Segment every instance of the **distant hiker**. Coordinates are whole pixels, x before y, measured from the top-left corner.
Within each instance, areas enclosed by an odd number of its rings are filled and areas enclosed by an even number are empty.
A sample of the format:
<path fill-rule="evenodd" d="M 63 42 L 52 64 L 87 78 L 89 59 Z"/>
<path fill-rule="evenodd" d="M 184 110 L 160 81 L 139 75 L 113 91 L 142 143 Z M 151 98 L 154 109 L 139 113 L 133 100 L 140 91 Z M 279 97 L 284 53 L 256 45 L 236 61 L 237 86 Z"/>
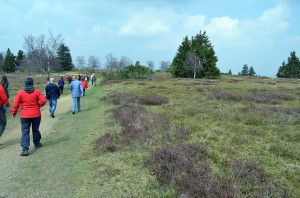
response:
<path fill-rule="evenodd" d="M 22 151 L 20 155 L 23 156 L 27 156 L 30 144 L 30 127 L 32 127 L 32 131 L 33 141 L 35 148 L 39 148 L 43 145 L 40 142 L 41 138 L 41 134 L 39 130 L 41 119 L 41 113 L 40 108 L 46 104 L 47 100 L 40 90 L 33 87 L 33 79 L 29 77 L 25 79 L 25 85 L 23 90 L 19 90 L 15 97 L 12 109 L 12 116 L 15 117 L 17 113 L 20 106 L 21 106 L 20 116 L 21 128 L 22 135 L 21 140 Z"/>
<path fill-rule="evenodd" d="M 81 81 L 83 89 L 83 97 L 85 95 L 85 91 L 88 87 L 88 82 L 83 78 L 79 81 Z"/>
<path fill-rule="evenodd" d="M 6 107 L 10 107 L 10 104 L 8 100 L 5 92 L 3 86 L 0 86 L 0 138 L 4 132 L 4 131 L 6 127 L 7 122 L 6 119 L 6 112 L 4 108 L 4 104 Z"/>
<path fill-rule="evenodd" d="M 1 83 L 5 92 L 5 93 L 7 97 L 8 100 L 9 98 L 9 94 L 8 89 L 9 83 L 6 76 L 4 74 L 2 77 Z M 7 108 L 5 104 L 4 103 L 3 107 L 6 112 Z"/>
<path fill-rule="evenodd" d="M 83 96 L 83 90 L 82 83 L 78 80 L 78 76 L 77 75 L 73 75 L 72 80 L 73 78 L 73 80 L 70 85 L 71 92 L 73 100 L 72 105 L 72 114 L 75 114 L 76 108 L 77 105 L 77 109 L 79 113 L 81 110 L 80 101 L 80 97 Z"/>
<path fill-rule="evenodd" d="M 63 91 L 65 82 L 62 76 L 61 76 L 58 82 L 58 86 L 60 90 L 60 94 L 63 94 Z"/>
<path fill-rule="evenodd" d="M 68 73 L 65 77 L 66 79 L 69 83 L 70 85 L 72 81 L 72 78 Z"/>
<path fill-rule="evenodd" d="M 47 83 L 48 85 L 49 83 L 50 78 L 48 74 L 46 79 Z"/>
<path fill-rule="evenodd" d="M 92 73 L 91 77 L 91 81 L 93 86 L 96 86 L 96 77 L 94 73 Z"/>
<path fill-rule="evenodd" d="M 59 87 L 55 84 L 54 83 L 54 78 L 50 78 L 50 83 L 45 87 L 46 97 L 47 98 L 49 103 L 49 107 L 50 117 L 55 118 L 55 115 L 54 115 L 56 108 L 57 104 L 57 100 L 60 96 L 60 91 Z"/>
<path fill-rule="evenodd" d="M 84 76 L 84 80 L 88 82 L 89 84 L 89 80 L 90 80 L 88 75 L 86 73 Z"/>

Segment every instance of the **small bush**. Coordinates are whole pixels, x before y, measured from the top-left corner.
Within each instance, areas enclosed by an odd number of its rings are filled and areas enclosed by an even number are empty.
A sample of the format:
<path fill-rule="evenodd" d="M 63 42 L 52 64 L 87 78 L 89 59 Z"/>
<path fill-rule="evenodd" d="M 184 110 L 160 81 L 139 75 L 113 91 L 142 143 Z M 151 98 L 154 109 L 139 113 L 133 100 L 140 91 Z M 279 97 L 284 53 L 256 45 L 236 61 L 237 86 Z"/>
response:
<path fill-rule="evenodd" d="M 109 94 L 108 95 L 101 98 L 101 100 L 113 102 L 112 103 L 115 105 L 125 104 L 130 103 L 134 103 L 138 100 L 138 96 L 135 96 L 131 94 L 117 92 L 113 92 Z"/>
<path fill-rule="evenodd" d="M 164 96 L 152 95 L 147 95 L 149 96 L 145 96 L 141 97 L 138 101 L 138 104 L 143 105 L 158 105 L 167 104 L 169 103 L 168 98 Z"/>
<path fill-rule="evenodd" d="M 157 149 L 153 152 L 151 154 L 148 158 L 145 159 L 145 166 L 149 167 L 151 171 L 157 178 L 160 182 L 165 183 L 169 183 L 173 181 L 181 175 L 191 171 L 195 163 L 201 158 L 206 157 L 207 151 L 203 146 L 197 145 L 191 145 L 178 143 L 180 144 L 168 145 L 166 147 Z"/>
<path fill-rule="evenodd" d="M 201 197 L 215 197 L 230 198 L 239 197 L 239 192 L 232 180 L 222 180 L 212 175 L 210 168 L 207 164 L 201 164 L 190 173 L 183 177 L 183 179 L 178 183 L 180 183 L 177 194 L 180 196 L 183 195 L 188 198 Z"/>

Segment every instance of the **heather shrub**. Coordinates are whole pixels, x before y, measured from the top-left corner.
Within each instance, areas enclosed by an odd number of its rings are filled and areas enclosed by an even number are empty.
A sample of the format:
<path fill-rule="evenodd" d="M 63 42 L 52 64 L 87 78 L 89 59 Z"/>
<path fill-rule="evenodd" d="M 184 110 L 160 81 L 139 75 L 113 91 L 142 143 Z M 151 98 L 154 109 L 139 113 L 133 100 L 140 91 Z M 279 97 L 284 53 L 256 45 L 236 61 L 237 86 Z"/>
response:
<path fill-rule="evenodd" d="M 242 196 L 245 197 L 287 197 L 287 190 L 284 188 L 278 186 L 276 188 L 269 179 L 267 174 L 262 166 L 247 160 L 240 160 L 238 159 L 233 162 L 232 168 L 232 172 L 233 176 L 235 179 Z"/>
<path fill-rule="evenodd" d="M 120 146 L 116 144 L 117 140 L 118 140 L 118 136 L 116 134 L 112 133 L 107 133 L 100 137 L 96 140 L 94 142 L 94 147 L 95 149 L 99 149 L 99 148 L 103 151 L 114 152 L 120 149 Z"/>
<path fill-rule="evenodd" d="M 195 163 L 201 159 L 205 158 L 207 154 L 207 150 L 203 146 L 199 145 L 191 145 L 180 143 L 176 144 L 169 144 L 163 148 L 159 148 L 153 151 L 148 158 L 145 159 L 144 163 L 157 178 L 161 183 L 170 183 L 180 178 L 181 175 L 190 172 L 194 166 Z"/>
<path fill-rule="evenodd" d="M 148 96 L 144 96 L 140 98 L 139 97 L 138 104 L 143 105 L 158 105 L 167 104 L 169 103 L 168 98 L 164 96 L 154 95 L 146 95 Z"/>
<path fill-rule="evenodd" d="M 210 100 L 220 100 L 239 101 L 246 101 L 260 103 L 280 104 L 284 102 L 285 101 L 295 100 L 297 98 L 294 96 L 289 95 L 274 93 L 258 93 L 254 92 L 253 94 L 243 95 L 238 94 L 234 93 L 226 92 L 213 92 L 209 94 L 207 98 Z"/>
<path fill-rule="evenodd" d="M 132 94 L 116 92 L 113 92 L 109 94 L 108 95 L 101 98 L 101 100 L 113 102 L 112 103 L 115 105 L 125 104 L 130 103 L 134 103 L 138 100 L 138 96 L 132 95 Z"/>
<path fill-rule="evenodd" d="M 213 175 L 210 168 L 208 164 L 202 163 L 192 170 L 191 173 L 187 174 L 178 182 L 179 186 L 177 192 L 178 196 L 181 197 L 193 198 L 196 197 L 219 197 L 230 198 L 239 197 L 239 192 L 236 186 L 232 180 L 221 179 Z"/>

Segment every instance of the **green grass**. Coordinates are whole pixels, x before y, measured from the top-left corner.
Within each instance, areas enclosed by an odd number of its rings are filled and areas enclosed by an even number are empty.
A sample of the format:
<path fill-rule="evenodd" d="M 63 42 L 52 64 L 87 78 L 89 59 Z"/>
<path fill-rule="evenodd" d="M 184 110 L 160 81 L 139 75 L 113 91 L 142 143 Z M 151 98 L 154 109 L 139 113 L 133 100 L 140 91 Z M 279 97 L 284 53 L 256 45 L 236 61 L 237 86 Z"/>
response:
<path fill-rule="evenodd" d="M 233 173 L 232 166 L 235 160 L 244 160 L 258 164 L 262 167 L 273 187 L 273 193 L 270 197 L 278 197 L 283 188 L 287 188 L 288 197 L 300 197 L 299 185 L 300 181 L 300 140 L 299 131 L 300 121 L 299 102 L 300 96 L 299 81 L 295 79 L 288 80 L 261 78 L 244 78 L 229 76 L 216 80 L 173 79 L 168 76 L 160 74 L 155 80 L 133 80 L 121 81 L 87 90 L 87 94 L 82 101 L 82 112 L 74 115 L 67 113 L 60 118 L 49 136 L 43 140 L 45 147 L 31 155 L 29 160 L 22 165 L 22 171 L 13 178 L 16 183 L 24 182 L 24 186 L 14 193 L 17 197 L 22 195 L 36 197 L 81 197 L 177 197 L 178 183 L 173 181 L 166 184 L 160 183 L 143 162 L 155 149 L 178 142 L 203 145 L 208 151 L 207 161 L 211 168 L 214 175 L 224 179 L 232 177 Z M 94 141 L 107 133 L 120 134 L 123 129 L 110 111 L 119 106 L 100 99 L 112 92 L 120 92 L 139 97 L 150 95 L 163 95 L 169 99 L 169 103 L 158 106 L 152 106 L 144 105 L 148 112 L 167 118 L 169 122 L 169 132 L 173 138 L 169 140 L 149 141 L 143 140 L 127 145 L 114 152 L 107 152 L 95 147 Z M 233 101 L 224 99 L 216 100 L 208 99 L 211 92 L 222 92 L 244 95 L 255 93 L 275 93 L 293 96 L 296 98 L 279 104 L 260 103 L 244 100 Z M 243 178 L 236 178 L 237 186 L 241 188 L 242 197 L 251 196 L 255 193 L 255 187 Z M 177 138 L 177 127 L 185 128 L 190 132 L 186 139 Z M 29 191 L 33 186 L 37 186 L 34 191 Z M 155 133 L 166 133 L 160 129 Z M 283 108 L 291 108 L 292 113 Z M 165 137 L 160 134 L 156 138 Z"/>

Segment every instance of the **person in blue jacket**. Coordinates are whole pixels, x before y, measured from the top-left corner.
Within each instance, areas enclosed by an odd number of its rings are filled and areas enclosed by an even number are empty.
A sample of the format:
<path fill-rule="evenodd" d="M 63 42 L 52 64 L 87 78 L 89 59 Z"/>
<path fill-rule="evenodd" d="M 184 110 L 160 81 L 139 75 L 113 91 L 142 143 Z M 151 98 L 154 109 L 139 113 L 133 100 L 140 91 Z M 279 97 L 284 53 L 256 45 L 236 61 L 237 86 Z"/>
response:
<path fill-rule="evenodd" d="M 60 96 L 60 90 L 58 86 L 54 83 L 54 78 L 50 78 L 49 82 L 50 83 L 46 85 L 45 89 L 46 95 L 47 100 L 48 98 L 49 106 L 50 115 L 53 119 L 55 117 L 54 115 L 57 105 L 57 100 Z"/>
<path fill-rule="evenodd" d="M 83 90 L 82 83 L 78 80 L 78 76 L 77 75 L 73 75 L 71 84 L 70 85 L 71 92 L 73 100 L 72 105 L 72 114 L 75 114 L 76 106 L 79 113 L 81 110 L 80 101 L 80 97 L 84 96 L 83 95 Z"/>

